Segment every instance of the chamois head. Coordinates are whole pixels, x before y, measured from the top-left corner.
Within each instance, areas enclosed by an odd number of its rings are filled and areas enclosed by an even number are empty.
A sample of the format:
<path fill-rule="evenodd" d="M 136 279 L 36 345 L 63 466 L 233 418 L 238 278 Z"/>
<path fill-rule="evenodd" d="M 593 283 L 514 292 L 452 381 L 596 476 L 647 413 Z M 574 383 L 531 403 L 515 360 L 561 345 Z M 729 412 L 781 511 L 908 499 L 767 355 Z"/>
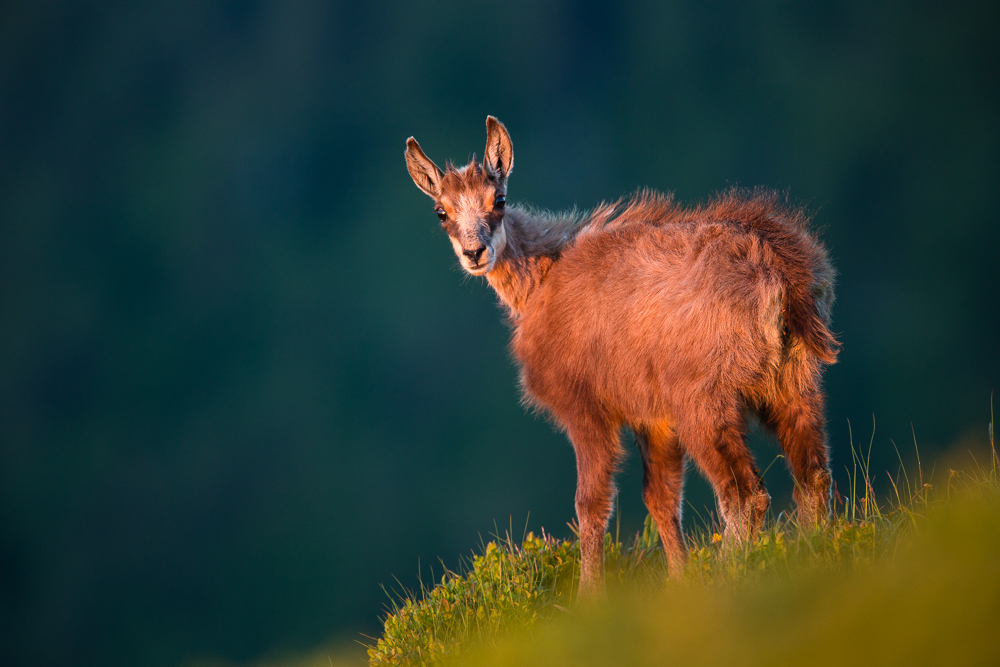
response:
<path fill-rule="evenodd" d="M 435 201 L 435 211 L 448 235 L 463 268 L 472 275 L 481 276 L 489 272 L 506 245 L 506 232 L 504 221 L 507 179 L 513 165 L 512 145 L 505 127 L 495 117 L 487 116 L 487 142 L 482 166 L 478 163 L 475 154 L 468 165 L 458 168 L 448 163 L 444 172 L 423 153 L 417 141 L 412 137 L 408 138 L 405 156 L 409 172 L 417 186 Z"/>

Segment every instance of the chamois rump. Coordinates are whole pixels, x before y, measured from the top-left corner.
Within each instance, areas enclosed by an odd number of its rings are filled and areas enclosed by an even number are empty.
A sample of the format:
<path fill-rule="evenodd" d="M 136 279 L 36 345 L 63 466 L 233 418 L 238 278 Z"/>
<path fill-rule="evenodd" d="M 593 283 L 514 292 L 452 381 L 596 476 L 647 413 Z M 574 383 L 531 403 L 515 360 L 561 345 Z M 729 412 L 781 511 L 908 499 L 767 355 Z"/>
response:
<path fill-rule="evenodd" d="M 799 522 L 806 527 L 825 521 L 829 513 L 830 479 L 820 372 L 835 360 L 839 344 L 829 330 L 835 273 L 804 212 L 768 190 L 730 190 L 697 207 L 682 207 L 669 195 L 647 190 L 587 212 L 554 213 L 506 203 L 508 178 L 513 168 L 512 144 L 505 126 L 490 115 L 483 161 L 441 170 L 410 137 L 405 153 L 409 173 L 420 190 L 429 195 L 464 271 L 487 279 L 505 308 L 512 331 L 511 350 L 520 367 L 525 402 L 546 412 L 567 434 L 575 450 L 578 478 L 575 501 L 581 539 L 580 597 L 600 596 L 604 591 L 603 543 L 614 495 L 613 476 L 623 452 L 619 435 L 623 424 L 633 432 L 643 463 L 643 497 L 662 538 L 671 577 L 681 577 L 688 555 L 680 522 L 685 458 L 690 457 L 714 488 L 728 544 L 748 539 L 760 529 L 771 500 L 745 441 L 747 413 L 753 413 L 776 435 L 794 480 Z"/>

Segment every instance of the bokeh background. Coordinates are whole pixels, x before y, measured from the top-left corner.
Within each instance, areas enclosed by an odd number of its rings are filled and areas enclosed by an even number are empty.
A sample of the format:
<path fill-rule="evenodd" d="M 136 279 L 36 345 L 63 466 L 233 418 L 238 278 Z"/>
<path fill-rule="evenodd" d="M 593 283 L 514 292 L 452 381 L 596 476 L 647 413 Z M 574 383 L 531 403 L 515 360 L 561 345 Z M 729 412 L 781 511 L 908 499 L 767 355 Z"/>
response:
<path fill-rule="evenodd" d="M 646 185 L 694 203 L 729 185 L 771 185 L 811 207 L 840 273 L 834 325 L 845 347 L 827 376 L 829 429 L 840 484 L 853 442 L 872 446 L 872 468 L 894 470 L 919 447 L 925 468 L 947 452 L 985 442 L 992 390 L 1000 377 L 997 258 L 1000 247 L 1000 4 L 981 3 L 593 2 L 250 2 L 190 0 L 86 3 L 38 0 L 0 5 L 0 663 L 7 665 L 175 665 L 202 658 L 244 662 L 378 633 L 386 587 L 412 586 L 508 526 L 569 534 L 575 480 L 572 450 L 561 435 L 520 407 L 504 324 L 488 286 L 462 276 L 428 199 L 409 181 L 401 152 L 414 134 L 434 160 L 464 162 L 485 144 L 485 115 L 496 114 L 511 131 L 516 156 L 510 198 L 553 208 L 590 206 Z M 634 531 L 644 516 L 634 455 L 620 480 L 621 532 Z M 705 485 L 692 472 L 688 525 L 713 504 Z M 766 474 L 779 510 L 788 505 L 790 483 L 780 461 Z M 762 468 L 775 459 L 776 447 L 754 442 Z"/>

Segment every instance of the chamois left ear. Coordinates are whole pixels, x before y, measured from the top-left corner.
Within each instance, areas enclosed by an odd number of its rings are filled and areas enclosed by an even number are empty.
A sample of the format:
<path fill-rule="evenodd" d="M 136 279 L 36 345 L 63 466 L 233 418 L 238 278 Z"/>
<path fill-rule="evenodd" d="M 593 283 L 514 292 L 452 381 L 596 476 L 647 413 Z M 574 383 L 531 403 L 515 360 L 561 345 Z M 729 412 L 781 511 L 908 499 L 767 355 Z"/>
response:
<path fill-rule="evenodd" d="M 437 165 L 424 154 L 415 138 L 411 137 L 407 141 L 407 149 L 404 153 L 409 173 L 419 189 L 432 198 L 436 200 L 440 197 L 440 188 L 444 173 Z"/>
<path fill-rule="evenodd" d="M 505 185 L 508 176 L 513 167 L 513 160 L 512 143 L 506 129 L 502 123 L 493 116 L 488 116 L 486 121 L 487 129 L 487 140 L 484 158 L 484 164 L 490 175 Z"/>

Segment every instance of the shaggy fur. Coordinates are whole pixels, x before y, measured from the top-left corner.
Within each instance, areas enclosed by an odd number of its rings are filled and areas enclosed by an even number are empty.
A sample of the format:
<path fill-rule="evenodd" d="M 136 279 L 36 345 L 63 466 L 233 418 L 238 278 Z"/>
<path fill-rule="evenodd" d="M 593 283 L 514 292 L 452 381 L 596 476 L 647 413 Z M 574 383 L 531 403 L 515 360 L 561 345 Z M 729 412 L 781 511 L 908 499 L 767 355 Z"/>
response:
<path fill-rule="evenodd" d="M 576 451 L 578 478 L 576 501 L 582 552 L 580 595 L 594 595 L 603 590 L 603 538 L 612 508 L 614 472 L 622 454 L 619 432 L 624 425 L 633 431 L 643 460 L 643 498 L 660 531 L 672 576 L 680 576 L 688 556 L 680 523 L 684 462 L 691 458 L 714 487 L 729 544 L 750 538 L 759 528 L 771 501 L 744 440 L 747 414 L 752 411 L 776 434 L 793 477 L 800 521 L 807 526 L 825 520 L 829 511 L 830 478 L 820 382 L 822 367 L 835 361 L 838 345 L 829 329 L 835 275 L 824 250 L 810 230 L 808 215 L 768 190 L 729 190 L 703 206 L 685 208 L 670 196 L 650 191 L 586 212 L 552 213 L 502 204 L 514 158 L 509 137 L 503 125 L 490 116 L 485 161 L 441 172 L 410 138 L 406 155 L 412 178 L 432 198 L 464 269 L 475 275 L 484 275 L 506 308 L 513 331 L 511 349 L 520 366 L 525 400 L 548 414 L 567 433 Z"/>

